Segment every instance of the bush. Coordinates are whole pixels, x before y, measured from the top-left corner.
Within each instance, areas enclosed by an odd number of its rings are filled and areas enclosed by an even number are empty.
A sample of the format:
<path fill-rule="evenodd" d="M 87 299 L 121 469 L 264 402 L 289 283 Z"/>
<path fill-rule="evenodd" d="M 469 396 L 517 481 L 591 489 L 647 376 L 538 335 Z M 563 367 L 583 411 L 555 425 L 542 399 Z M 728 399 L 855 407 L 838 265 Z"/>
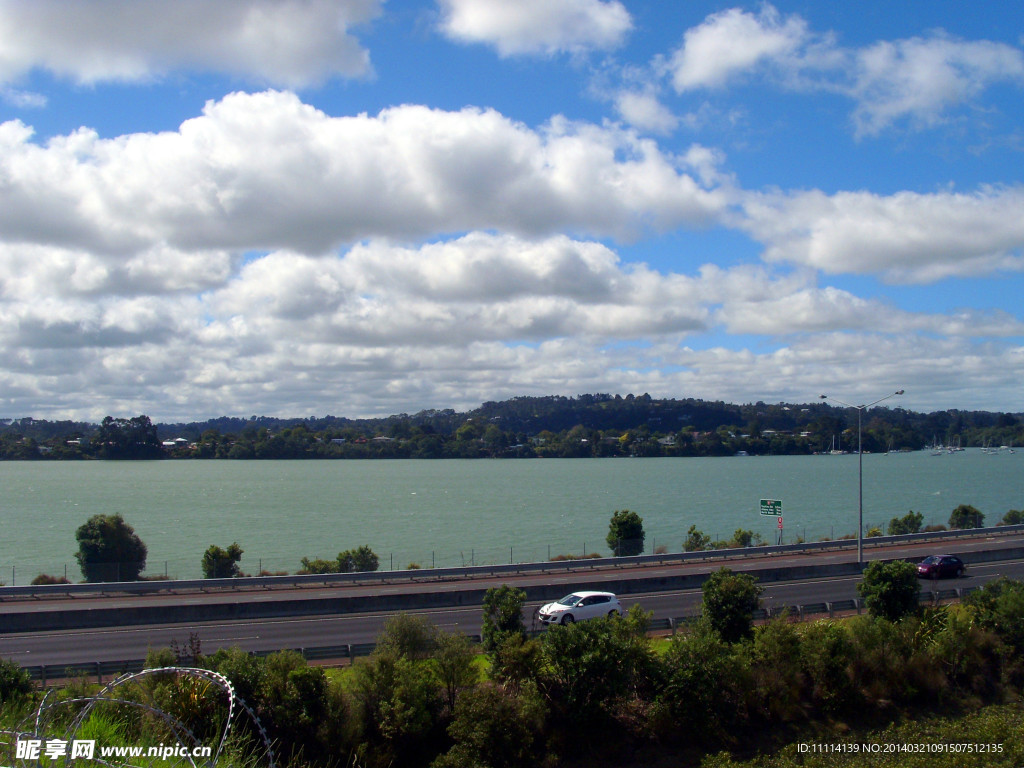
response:
<path fill-rule="evenodd" d="M 431 657 L 438 644 L 438 628 L 429 620 L 424 617 L 403 613 L 399 613 L 388 618 L 377 640 L 377 651 L 411 659 L 423 659 Z"/>
<path fill-rule="evenodd" d="M 972 506 L 962 504 L 955 508 L 951 514 L 949 521 L 949 527 L 952 529 L 966 529 L 979 528 L 983 527 L 984 521 L 984 516 L 979 510 Z"/>
<path fill-rule="evenodd" d="M 299 574 L 323 574 L 364 572 L 377 571 L 379 567 L 379 557 L 366 545 L 362 545 L 354 550 L 346 550 L 339 553 L 335 560 L 330 560 L 302 558 Z"/>
<path fill-rule="evenodd" d="M 1004 515 L 999 525 L 1018 525 L 1024 523 L 1024 510 L 1008 510 Z"/>
<path fill-rule="evenodd" d="M 719 633 L 726 642 L 736 642 L 752 634 L 753 612 L 760 607 L 760 595 L 763 591 L 751 575 L 735 573 L 724 567 L 707 578 L 702 587 L 702 614 L 712 628 Z"/>
<path fill-rule="evenodd" d="M 368 572 L 377 571 L 379 567 L 379 558 L 368 545 L 362 545 L 354 550 L 347 550 L 339 553 L 337 557 L 340 572 L 344 573 L 355 572 Z"/>
<path fill-rule="evenodd" d="M 526 597 L 525 591 L 506 585 L 489 588 L 485 594 L 483 605 L 482 642 L 485 652 L 491 652 L 510 635 L 526 636 L 526 628 L 522 616 L 522 612 Z"/>
<path fill-rule="evenodd" d="M 64 576 L 59 577 L 46 574 L 40 574 L 31 581 L 31 585 L 35 586 L 40 585 L 46 585 L 67 584 L 72 583 Z"/>
<path fill-rule="evenodd" d="M 683 544 L 683 549 L 685 552 L 702 551 L 709 548 L 711 541 L 710 537 L 706 535 L 701 531 L 697 529 L 695 525 L 691 525 L 687 533 L 687 537 Z"/>
<path fill-rule="evenodd" d="M 897 561 L 886 563 L 879 561 L 872 561 L 864 570 L 863 579 L 857 586 L 858 593 L 864 598 L 868 610 L 871 615 L 895 622 L 918 611 L 918 596 L 920 591 L 915 564 L 905 561 Z"/>
<path fill-rule="evenodd" d="M 28 695 L 33 689 L 33 684 L 29 673 L 12 660 L 0 659 L 0 704 L 18 702 Z"/>
<path fill-rule="evenodd" d="M 539 764 L 534 743 L 539 731 L 538 718 L 532 714 L 522 697 L 511 695 L 498 686 L 486 684 L 466 693 L 459 698 L 448 732 L 454 743 L 450 750 L 432 763 L 432 768 L 464 768 L 468 766 L 493 766 L 497 768 L 530 768 Z"/>
<path fill-rule="evenodd" d="M 612 515 L 606 540 L 609 548 L 615 556 L 630 556 L 642 554 L 644 550 L 645 535 L 642 518 L 635 512 L 628 510 L 617 510 Z"/>
<path fill-rule="evenodd" d="M 147 547 L 120 515 L 107 515 L 99 514 L 92 517 L 75 531 L 79 549 L 75 556 L 81 568 L 83 575 L 88 582 L 135 581 L 146 567 Z"/>
<path fill-rule="evenodd" d="M 656 736 L 672 744 L 705 747 L 717 747 L 733 743 L 739 730 L 744 667 L 733 658 L 731 647 L 705 622 L 699 622 L 694 632 L 674 635 L 663 658 L 665 678 L 654 700 L 651 720 Z"/>
<path fill-rule="evenodd" d="M 232 578 L 240 575 L 238 564 L 244 552 L 236 541 L 226 549 L 212 544 L 204 553 L 201 563 L 203 577 L 207 579 L 218 578 Z"/>
<path fill-rule="evenodd" d="M 888 535 L 901 535 L 917 533 L 920 531 L 923 523 L 923 515 L 920 513 L 916 513 L 911 510 L 906 515 L 901 518 L 893 517 L 888 524 Z"/>

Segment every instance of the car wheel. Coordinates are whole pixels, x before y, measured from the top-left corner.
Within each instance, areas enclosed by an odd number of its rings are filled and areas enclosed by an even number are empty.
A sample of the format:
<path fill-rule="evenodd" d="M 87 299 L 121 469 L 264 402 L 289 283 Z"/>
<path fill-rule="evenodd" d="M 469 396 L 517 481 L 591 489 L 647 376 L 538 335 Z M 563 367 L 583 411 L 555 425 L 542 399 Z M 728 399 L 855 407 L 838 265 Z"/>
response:
<path fill-rule="evenodd" d="M 964 573 L 964 569 L 962 568 L 958 568 L 956 572 L 956 577 L 959 578 L 963 577 Z"/>
<path fill-rule="evenodd" d="M 619 613 L 618 611 L 613 609 L 613 610 L 609 611 L 608 616 L 610 618 L 617 616 Z"/>
<path fill-rule="evenodd" d="M 571 614 L 567 614 L 562 617 L 561 624 L 564 625 L 572 624 L 574 622 L 574 618 Z"/>

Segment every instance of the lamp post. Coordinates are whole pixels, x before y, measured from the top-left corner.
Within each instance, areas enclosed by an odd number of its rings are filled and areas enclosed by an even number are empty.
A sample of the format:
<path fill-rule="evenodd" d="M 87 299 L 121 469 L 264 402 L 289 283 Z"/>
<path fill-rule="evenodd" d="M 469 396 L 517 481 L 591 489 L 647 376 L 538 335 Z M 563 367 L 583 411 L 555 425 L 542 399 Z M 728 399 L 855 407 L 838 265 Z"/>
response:
<path fill-rule="evenodd" d="M 854 405 L 824 394 L 819 397 L 824 400 L 831 400 L 844 406 L 857 410 L 858 418 L 858 451 L 859 473 L 859 487 L 858 498 L 859 502 L 858 521 L 857 554 L 858 568 L 863 570 L 863 462 L 862 439 L 862 415 L 863 411 L 893 397 L 903 395 L 905 391 L 901 389 L 893 393 L 867 404 Z"/>

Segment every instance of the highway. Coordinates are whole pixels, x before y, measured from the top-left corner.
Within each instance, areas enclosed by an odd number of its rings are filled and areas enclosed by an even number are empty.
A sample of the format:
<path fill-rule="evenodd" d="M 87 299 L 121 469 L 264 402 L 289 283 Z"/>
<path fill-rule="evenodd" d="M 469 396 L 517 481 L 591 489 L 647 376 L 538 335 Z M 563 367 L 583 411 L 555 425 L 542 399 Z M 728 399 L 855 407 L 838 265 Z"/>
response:
<path fill-rule="evenodd" d="M 11 658 L 23 666 L 54 665 L 144 658 L 148 649 L 168 646 L 172 640 L 186 647 L 191 633 L 198 637 L 204 653 L 213 653 L 217 648 L 236 646 L 252 651 L 365 643 L 374 641 L 390 614 L 381 611 L 337 615 L 278 618 L 225 622 L 207 622 L 197 625 L 153 625 L 11 634 L 0 635 L 0 657 Z M 766 608 L 845 600 L 856 597 L 857 576 L 830 577 L 763 583 L 762 606 Z M 673 618 L 695 614 L 701 598 L 699 589 L 620 595 L 625 609 L 637 603 L 658 618 Z M 922 582 L 923 590 L 974 587 L 1001 576 L 1024 580 L 1024 560 L 1002 560 L 971 565 L 965 578 Z M 444 630 L 476 634 L 480 633 L 481 606 L 470 605 L 409 612 L 424 616 Z M 600 588 L 601 571 L 585 574 L 561 574 L 558 579 L 574 582 L 564 590 L 569 592 L 584 579 L 592 588 Z M 736 571 L 754 567 L 755 560 L 728 563 Z M 948 550 L 961 552 L 969 562 L 970 544 L 965 542 Z M 524 614 L 528 624 L 539 602 L 529 603 Z M 148 600 L 154 597 L 136 598 L 89 598 L 93 600 Z M 917 560 L 928 553 L 916 551 L 901 556 Z M 721 563 L 702 566 L 706 572 L 717 570 Z M 435 589 L 442 585 L 420 584 L 423 588 Z M 816 554 L 815 561 L 832 556 Z M 622 579 L 622 571 L 615 571 L 614 578 Z M 849 553 L 838 553 L 837 557 L 851 558 Z M 523 582 L 542 577 L 538 576 L 524 577 Z M 888 557 L 896 556 L 892 550 L 883 553 Z M 678 575 L 680 565 L 670 567 Z M 651 569 L 642 569 L 647 577 Z"/>

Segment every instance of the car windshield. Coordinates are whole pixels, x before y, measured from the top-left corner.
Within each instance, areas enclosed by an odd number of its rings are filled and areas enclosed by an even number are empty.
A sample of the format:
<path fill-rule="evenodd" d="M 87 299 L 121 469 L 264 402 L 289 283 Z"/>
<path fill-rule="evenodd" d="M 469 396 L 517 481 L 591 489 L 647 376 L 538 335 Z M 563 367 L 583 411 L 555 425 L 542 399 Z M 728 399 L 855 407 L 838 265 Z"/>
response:
<path fill-rule="evenodd" d="M 925 564 L 934 564 L 939 562 L 939 558 L 935 556 L 931 556 L 926 558 L 923 562 Z"/>
<path fill-rule="evenodd" d="M 581 600 L 581 595 L 571 594 L 558 601 L 558 604 L 568 606 L 574 606 Z"/>

